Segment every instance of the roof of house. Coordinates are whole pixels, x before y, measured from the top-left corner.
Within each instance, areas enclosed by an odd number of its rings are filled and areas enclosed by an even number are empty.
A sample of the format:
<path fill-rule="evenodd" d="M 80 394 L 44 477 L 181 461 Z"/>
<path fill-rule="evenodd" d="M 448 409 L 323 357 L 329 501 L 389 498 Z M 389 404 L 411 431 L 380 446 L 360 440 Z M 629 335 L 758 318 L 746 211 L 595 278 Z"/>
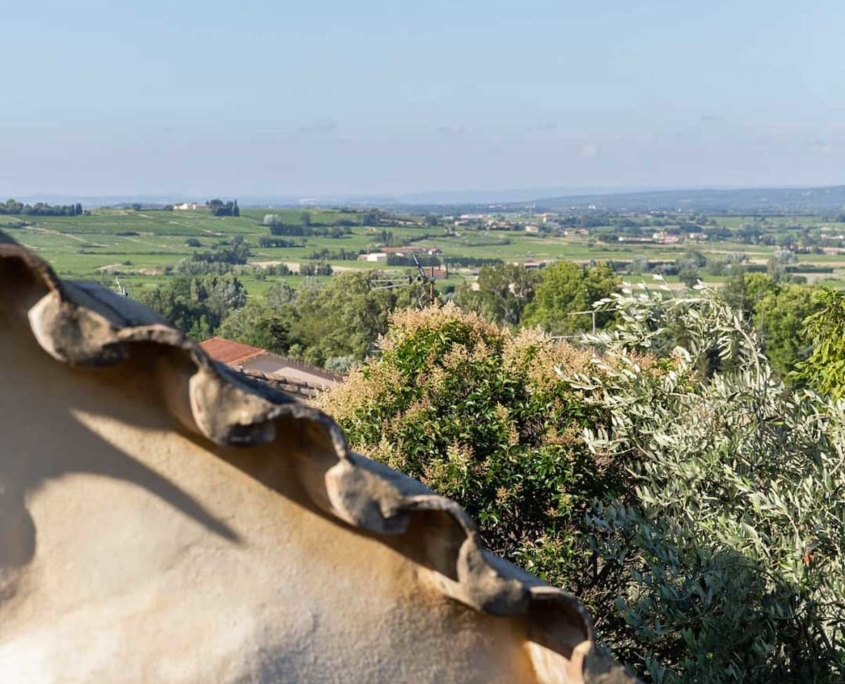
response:
<path fill-rule="evenodd" d="M 266 353 L 265 350 L 218 337 L 214 337 L 200 343 L 200 347 L 211 357 L 216 360 L 228 365 L 233 365 L 258 355 Z"/>
<path fill-rule="evenodd" d="M 331 386 L 343 381 L 343 376 L 312 365 L 275 354 L 271 352 L 264 352 L 232 365 L 242 367 L 248 370 L 255 370 L 279 378 L 288 377 L 314 381 L 325 386 Z"/>
<path fill-rule="evenodd" d="M 276 383 L 282 383 L 284 389 L 290 393 L 311 398 L 320 390 L 337 384 L 343 381 L 343 376 L 318 367 L 285 357 L 265 350 L 218 337 L 215 337 L 200 343 L 200 347 L 214 360 Z"/>

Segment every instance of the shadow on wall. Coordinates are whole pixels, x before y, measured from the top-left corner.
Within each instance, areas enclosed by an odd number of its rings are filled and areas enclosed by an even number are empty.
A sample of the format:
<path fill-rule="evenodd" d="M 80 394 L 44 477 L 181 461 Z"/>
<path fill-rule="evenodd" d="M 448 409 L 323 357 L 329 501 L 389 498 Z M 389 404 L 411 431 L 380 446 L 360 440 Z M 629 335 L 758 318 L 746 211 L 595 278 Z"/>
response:
<path fill-rule="evenodd" d="M 82 374 L 50 358 L 39 347 L 28 330 L 12 335 L 12 327 L 23 324 L 0 308 L 0 356 L 3 360 L 3 386 L 0 390 L 0 432 L 2 440 L 0 463 L 0 568 L 8 575 L 8 569 L 22 568 L 33 559 L 37 542 L 37 532 L 26 506 L 26 499 L 48 481 L 74 474 L 92 474 L 124 480 L 149 491 L 189 517 L 229 541 L 238 542 L 238 536 L 226 523 L 214 517 L 192 497 L 153 470 L 130 457 L 86 428 L 70 411 L 75 410 L 99 413 L 105 403 L 101 398 L 96 404 L 91 401 L 92 392 L 86 390 L 86 382 L 99 382 L 82 378 Z M 145 411 L 128 412 L 131 403 L 124 400 L 109 403 L 109 414 L 118 420 L 137 424 Z M 98 371 L 107 376 L 112 370 Z"/>

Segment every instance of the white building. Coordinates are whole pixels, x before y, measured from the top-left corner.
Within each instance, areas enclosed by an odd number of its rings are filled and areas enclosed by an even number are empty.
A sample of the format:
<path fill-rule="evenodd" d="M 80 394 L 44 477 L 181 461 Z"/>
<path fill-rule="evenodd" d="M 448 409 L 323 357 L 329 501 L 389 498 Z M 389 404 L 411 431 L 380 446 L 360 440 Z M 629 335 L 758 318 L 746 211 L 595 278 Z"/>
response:
<path fill-rule="evenodd" d="M 358 256 L 358 260 L 376 263 L 387 263 L 388 254 L 381 252 L 376 253 L 370 253 Z"/>

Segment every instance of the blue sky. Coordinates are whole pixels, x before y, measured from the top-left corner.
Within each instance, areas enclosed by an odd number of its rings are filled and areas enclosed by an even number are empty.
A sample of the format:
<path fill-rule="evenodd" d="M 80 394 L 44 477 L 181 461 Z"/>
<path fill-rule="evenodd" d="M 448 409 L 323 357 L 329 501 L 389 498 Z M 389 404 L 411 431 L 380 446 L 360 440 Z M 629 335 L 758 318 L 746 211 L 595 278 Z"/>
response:
<path fill-rule="evenodd" d="M 307 2 L 160 0 L 0 0 L 2 84 L 0 91 L 0 195 L 62 194 L 293 195 L 396 193 L 471 189 L 802 185 L 845 184 L 845 3 L 840 0 L 648 0 L 461 0 L 414 2 L 314 0 Z"/>

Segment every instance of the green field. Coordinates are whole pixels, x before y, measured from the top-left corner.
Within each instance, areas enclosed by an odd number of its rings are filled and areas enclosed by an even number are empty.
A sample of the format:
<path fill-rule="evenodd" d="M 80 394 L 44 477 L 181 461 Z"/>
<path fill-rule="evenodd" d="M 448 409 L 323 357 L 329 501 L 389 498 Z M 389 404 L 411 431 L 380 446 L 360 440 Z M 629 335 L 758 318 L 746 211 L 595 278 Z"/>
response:
<path fill-rule="evenodd" d="M 279 209 L 244 209 L 240 217 L 213 217 L 207 210 L 177 211 L 98 209 L 87 215 L 72 217 L 0 216 L 0 228 L 47 260 L 62 277 L 97 281 L 113 287 L 115 274 L 134 296 L 172 276 L 165 273 L 195 252 L 210 250 L 217 244 L 239 235 L 251 246 L 250 266 L 241 277 L 251 296 L 263 293 L 278 277 L 259 277 L 260 268 L 273 262 L 297 265 L 311 260 L 312 253 L 321 250 L 356 252 L 377 249 L 383 229 L 393 234 L 393 244 L 401 245 L 426 233 L 431 237 L 414 244 L 440 248 L 445 258 L 470 257 L 511 261 L 567 259 L 579 261 L 628 261 L 640 254 L 652 261 L 670 261 L 680 258 L 692 247 L 711 257 L 742 253 L 753 263 L 763 264 L 773 255 L 774 247 L 727 242 L 664 245 L 653 243 L 603 243 L 588 235 L 531 235 L 516 231 L 486 231 L 457 229 L 455 235 L 447 235 L 443 227 L 404 226 L 352 227 L 352 233 L 339 238 L 325 237 L 283 238 L 301 244 L 283 248 L 260 248 L 258 239 L 271 234 L 261 221 L 267 213 L 277 214 L 287 224 L 301 223 L 303 210 Z M 810 274 L 807 279 L 838 287 L 845 283 L 845 255 L 801 254 L 798 263 L 834 268 L 833 274 Z M 360 224 L 363 214 L 321 209 L 309 209 L 312 224 L 332 225 L 342 220 Z M 374 263 L 332 260 L 337 273 L 344 269 L 365 270 L 385 267 Z M 473 276 L 473 270 L 452 268 L 449 284 L 457 284 Z M 789 230 L 790 218 L 775 219 L 769 229 L 775 232 Z M 719 217 L 718 224 L 736 228 L 745 220 L 741 217 Z M 305 278 L 294 275 L 283 278 L 297 287 Z M 845 232 L 845 224 L 827 224 L 834 230 Z M 188 238 L 200 241 L 199 249 L 186 244 Z M 705 281 L 719 282 L 721 278 L 704 276 Z"/>

